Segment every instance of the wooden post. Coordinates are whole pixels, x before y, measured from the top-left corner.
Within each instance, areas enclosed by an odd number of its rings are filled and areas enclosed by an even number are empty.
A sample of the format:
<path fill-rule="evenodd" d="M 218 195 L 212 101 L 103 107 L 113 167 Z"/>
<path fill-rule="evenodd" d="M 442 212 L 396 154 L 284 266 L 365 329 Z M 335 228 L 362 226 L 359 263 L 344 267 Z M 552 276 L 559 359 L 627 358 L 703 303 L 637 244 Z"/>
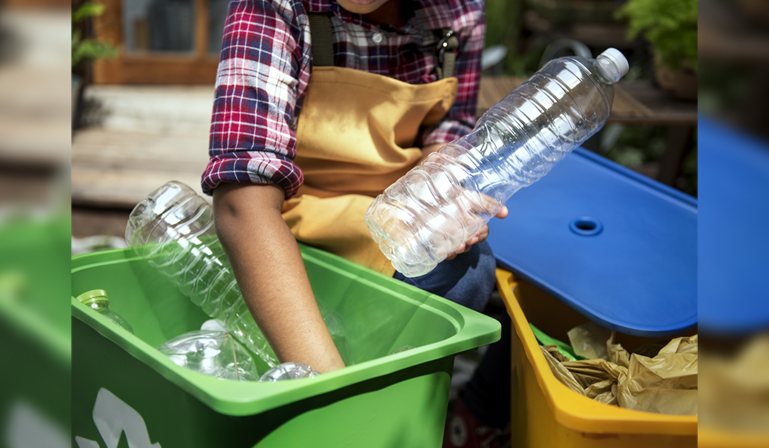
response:
<path fill-rule="evenodd" d="M 208 51 L 208 25 L 209 19 L 208 8 L 208 0 L 195 0 L 195 49 L 196 59 L 201 61 L 205 59 Z"/>
<path fill-rule="evenodd" d="M 675 182 L 679 175 L 686 155 L 691 144 L 693 135 L 693 127 L 689 126 L 671 126 L 668 130 L 666 141 L 666 148 L 664 153 L 660 162 L 660 171 L 658 176 L 658 180 L 666 185 L 675 186 Z"/>
<path fill-rule="evenodd" d="M 111 60 L 98 60 L 93 64 L 92 71 L 93 82 L 96 84 L 116 84 L 121 82 L 121 68 L 124 57 L 122 7 L 122 0 L 99 0 L 106 6 L 103 14 L 93 18 L 93 26 L 94 36 L 98 39 L 119 47 L 120 51 L 119 55 L 115 58 Z"/>

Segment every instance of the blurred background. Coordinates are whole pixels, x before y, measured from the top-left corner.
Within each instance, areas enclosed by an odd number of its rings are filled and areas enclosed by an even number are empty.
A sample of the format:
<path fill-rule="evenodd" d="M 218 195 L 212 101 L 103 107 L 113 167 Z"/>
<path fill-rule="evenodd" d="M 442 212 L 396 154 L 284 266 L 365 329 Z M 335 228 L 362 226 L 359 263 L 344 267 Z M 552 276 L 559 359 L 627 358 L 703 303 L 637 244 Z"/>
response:
<path fill-rule="evenodd" d="M 0 447 L 69 447 L 70 371 L 70 332 L 68 303 L 62 297 L 69 286 L 70 233 L 69 198 L 69 163 L 71 134 L 70 59 L 68 42 L 70 38 L 70 3 L 58 0 L 6 0 L 0 4 L 0 129 L 0 342 Z"/>
<path fill-rule="evenodd" d="M 699 5 L 699 163 L 698 284 L 701 368 L 699 380 L 699 446 L 710 447 L 728 446 L 749 447 L 769 446 L 769 301 L 769 287 L 763 279 L 769 262 L 769 237 L 766 224 L 769 214 L 766 193 L 769 187 L 769 2 L 752 0 L 700 0 Z"/>

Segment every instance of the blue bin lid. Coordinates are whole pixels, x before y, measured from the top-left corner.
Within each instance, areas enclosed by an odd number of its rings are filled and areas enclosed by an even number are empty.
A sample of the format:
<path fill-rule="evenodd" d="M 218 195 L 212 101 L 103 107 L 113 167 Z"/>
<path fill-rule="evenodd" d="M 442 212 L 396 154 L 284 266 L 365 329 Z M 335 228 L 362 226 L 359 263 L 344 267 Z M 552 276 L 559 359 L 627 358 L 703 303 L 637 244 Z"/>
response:
<path fill-rule="evenodd" d="M 769 289 L 764 276 L 769 265 L 769 201 L 769 145 L 718 124 L 704 117 L 699 118 L 699 188 L 702 200 L 702 218 L 699 224 L 699 309 L 701 326 L 710 333 L 724 333 L 740 335 L 769 329 L 769 301 L 766 296 Z"/>
<path fill-rule="evenodd" d="M 649 337 L 677 335 L 694 327 L 697 322 L 697 201 L 692 197 L 633 172 L 602 157 L 580 148 L 556 165 L 550 173 L 536 183 L 517 192 L 507 203 L 510 213 L 506 219 L 491 219 L 488 240 L 500 265 L 509 269 L 599 324 L 623 333 Z"/>

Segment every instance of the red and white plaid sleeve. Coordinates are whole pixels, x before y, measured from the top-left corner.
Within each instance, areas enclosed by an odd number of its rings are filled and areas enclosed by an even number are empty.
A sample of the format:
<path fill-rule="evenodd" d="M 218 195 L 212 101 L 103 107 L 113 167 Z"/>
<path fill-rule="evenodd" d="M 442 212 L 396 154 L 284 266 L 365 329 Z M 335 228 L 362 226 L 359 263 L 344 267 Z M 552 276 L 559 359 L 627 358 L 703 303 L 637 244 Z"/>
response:
<path fill-rule="evenodd" d="M 230 4 L 224 30 L 223 43 L 217 75 L 209 145 L 210 160 L 202 177 L 202 190 L 209 195 L 221 182 L 260 184 L 275 183 L 282 187 L 287 198 L 295 194 L 303 180 L 301 171 L 293 162 L 296 152 L 295 130 L 292 125 L 299 112 L 298 98 L 303 98 L 310 77 L 310 63 L 307 18 L 300 1 L 233 0 Z"/>

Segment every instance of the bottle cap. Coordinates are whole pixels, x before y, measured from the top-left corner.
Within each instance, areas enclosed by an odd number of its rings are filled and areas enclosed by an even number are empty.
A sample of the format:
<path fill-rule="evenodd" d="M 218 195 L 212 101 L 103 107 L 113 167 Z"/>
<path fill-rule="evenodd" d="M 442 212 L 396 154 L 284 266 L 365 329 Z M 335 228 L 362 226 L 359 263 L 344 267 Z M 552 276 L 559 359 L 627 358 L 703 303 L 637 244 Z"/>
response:
<path fill-rule="evenodd" d="M 601 57 L 605 57 L 612 61 L 619 71 L 620 75 L 620 78 L 625 75 L 626 75 L 629 69 L 629 64 L 627 60 L 622 53 L 618 50 L 614 48 L 608 48 L 598 56 Z"/>
<path fill-rule="evenodd" d="M 94 289 L 81 294 L 77 298 L 80 302 L 86 305 L 97 304 L 105 304 L 109 303 L 106 291 L 99 289 Z"/>

